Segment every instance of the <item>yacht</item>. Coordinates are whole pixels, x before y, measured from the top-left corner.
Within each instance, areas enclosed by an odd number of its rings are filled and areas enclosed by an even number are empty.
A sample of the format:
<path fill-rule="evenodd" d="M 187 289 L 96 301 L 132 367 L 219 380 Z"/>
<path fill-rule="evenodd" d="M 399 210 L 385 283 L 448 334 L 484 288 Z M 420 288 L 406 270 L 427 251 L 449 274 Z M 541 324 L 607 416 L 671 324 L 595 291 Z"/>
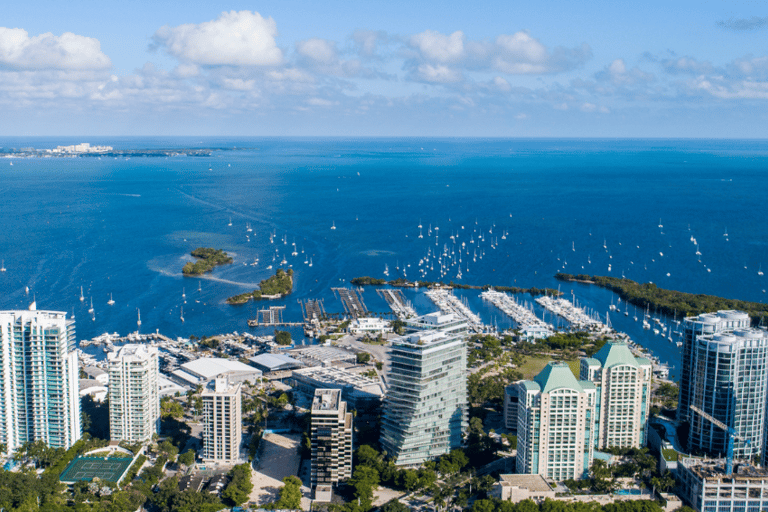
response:
<path fill-rule="evenodd" d="M 228 226 L 230 226 L 231 228 L 232 224 L 232 219 L 230 216 Z"/>
<path fill-rule="evenodd" d="M 336 228 L 335 226 L 335 222 L 336 221 L 332 222 L 332 225 L 330 229 L 333 230 L 337 229 Z"/>
<path fill-rule="evenodd" d="M 182 323 L 185 321 L 183 314 L 183 306 L 181 306 L 180 319 Z"/>
<path fill-rule="evenodd" d="M 308 266 L 311 267 L 313 266 L 313 262 L 311 257 L 310 260 L 310 261 Z"/>
<path fill-rule="evenodd" d="M 90 308 L 88 309 L 88 313 L 93 313 L 94 311 L 92 300 L 92 297 L 90 303 Z"/>
<path fill-rule="evenodd" d="M 0 272 L 6 272 L 6 269 L 4 265 L 4 260 L 2 260 L 2 264 L 0 266 Z"/>
<path fill-rule="evenodd" d="M 111 306 L 115 304 L 115 301 L 113 300 L 112 293 L 110 293 L 110 300 L 106 303 Z"/>
<path fill-rule="evenodd" d="M 81 292 L 80 299 L 78 299 L 82 302 L 84 302 L 84 300 L 83 289 L 81 285 Z"/>

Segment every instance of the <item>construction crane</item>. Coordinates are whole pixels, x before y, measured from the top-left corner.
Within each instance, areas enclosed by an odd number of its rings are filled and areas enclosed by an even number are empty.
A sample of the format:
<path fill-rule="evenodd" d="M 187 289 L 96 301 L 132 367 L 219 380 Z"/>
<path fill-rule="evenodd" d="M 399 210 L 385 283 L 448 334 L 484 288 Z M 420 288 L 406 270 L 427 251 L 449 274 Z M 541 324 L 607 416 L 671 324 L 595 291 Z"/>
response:
<path fill-rule="evenodd" d="M 711 422 L 712 424 L 726 432 L 728 436 L 726 464 L 726 476 L 731 476 L 733 471 L 734 440 L 746 441 L 747 445 L 751 444 L 750 440 L 736 435 L 736 430 L 713 417 L 696 406 L 690 405 L 690 409 L 698 414 L 703 418 Z"/>

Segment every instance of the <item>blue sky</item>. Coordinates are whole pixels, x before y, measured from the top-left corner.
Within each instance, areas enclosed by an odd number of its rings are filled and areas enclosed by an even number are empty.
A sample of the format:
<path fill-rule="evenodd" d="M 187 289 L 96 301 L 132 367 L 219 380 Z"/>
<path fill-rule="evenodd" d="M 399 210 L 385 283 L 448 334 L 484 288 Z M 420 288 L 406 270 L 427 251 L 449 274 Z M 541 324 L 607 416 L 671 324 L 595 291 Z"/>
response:
<path fill-rule="evenodd" d="M 129 2 L 31 1 L 5 4 L 0 21 L 0 135 L 303 135 L 573 137 L 768 137 L 768 4 L 762 1 L 720 2 L 652 1 L 636 3 L 609 1 L 492 2 L 442 1 L 318 1 L 286 0 L 279 2 L 210 1 L 198 2 L 133 0 Z"/>

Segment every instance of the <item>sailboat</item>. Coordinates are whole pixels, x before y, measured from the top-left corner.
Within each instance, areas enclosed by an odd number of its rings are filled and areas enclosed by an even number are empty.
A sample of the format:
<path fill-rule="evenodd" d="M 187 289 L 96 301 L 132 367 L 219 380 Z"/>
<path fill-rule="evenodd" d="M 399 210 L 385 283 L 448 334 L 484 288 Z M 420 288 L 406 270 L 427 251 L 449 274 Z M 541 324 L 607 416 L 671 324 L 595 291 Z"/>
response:
<path fill-rule="evenodd" d="M 80 299 L 78 299 L 82 302 L 84 302 L 84 300 L 83 289 L 81 285 L 81 292 Z"/>
<path fill-rule="evenodd" d="M 183 286 L 182 298 L 186 298 L 185 289 Z"/>
<path fill-rule="evenodd" d="M 313 266 L 313 262 L 311 257 L 310 260 L 310 261 L 308 266 L 311 267 Z"/>
<path fill-rule="evenodd" d="M 201 284 L 199 281 L 198 286 L 198 292 L 201 292 Z"/>
<path fill-rule="evenodd" d="M 140 326 L 141 326 L 142 322 L 140 316 L 140 311 L 141 310 L 137 309 L 138 316 L 137 325 L 137 331 Z"/>
<path fill-rule="evenodd" d="M 332 224 L 331 228 L 329 229 L 334 230 L 336 229 L 335 225 L 335 221 L 333 221 Z"/>
<path fill-rule="evenodd" d="M 231 228 L 232 224 L 232 219 L 230 216 L 228 226 L 230 226 Z"/>
<path fill-rule="evenodd" d="M 113 300 L 112 293 L 110 293 L 110 300 L 106 303 L 111 306 L 115 304 L 115 301 Z"/>
<path fill-rule="evenodd" d="M 185 321 L 183 314 L 183 306 L 181 306 L 180 319 L 182 323 Z"/>
<path fill-rule="evenodd" d="M 764 274 L 761 268 L 761 263 L 759 267 L 758 274 L 759 276 L 763 276 Z"/>
<path fill-rule="evenodd" d="M 389 276 L 389 272 L 388 265 L 385 264 L 385 268 L 384 273 L 385 276 Z"/>
<path fill-rule="evenodd" d="M 92 300 L 92 296 L 90 302 L 90 308 L 88 309 L 88 313 L 93 313 L 94 311 Z"/>
<path fill-rule="evenodd" d="M 0 265 L 0 272 L 6 272 L 6 269 L 4 265 L 4 260 L 2 260 L 2 265 Z"/>

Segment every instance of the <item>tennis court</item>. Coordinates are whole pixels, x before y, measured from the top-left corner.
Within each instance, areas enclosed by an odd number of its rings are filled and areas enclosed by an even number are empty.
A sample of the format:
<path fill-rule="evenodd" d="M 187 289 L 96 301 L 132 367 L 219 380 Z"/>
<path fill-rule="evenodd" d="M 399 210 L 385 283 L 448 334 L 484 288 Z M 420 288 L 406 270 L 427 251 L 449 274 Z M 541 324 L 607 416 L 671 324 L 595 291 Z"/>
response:
<path fill-rule="evenodd" d="M 60 477 L 60 481 L 64 482 L 87 481 L 91 481 L 96 477 L 102 480 L 117 483 L 131 464 L 133 459 L 129 458 L 113 458 L 77 457 L 64 471 Z"/>

